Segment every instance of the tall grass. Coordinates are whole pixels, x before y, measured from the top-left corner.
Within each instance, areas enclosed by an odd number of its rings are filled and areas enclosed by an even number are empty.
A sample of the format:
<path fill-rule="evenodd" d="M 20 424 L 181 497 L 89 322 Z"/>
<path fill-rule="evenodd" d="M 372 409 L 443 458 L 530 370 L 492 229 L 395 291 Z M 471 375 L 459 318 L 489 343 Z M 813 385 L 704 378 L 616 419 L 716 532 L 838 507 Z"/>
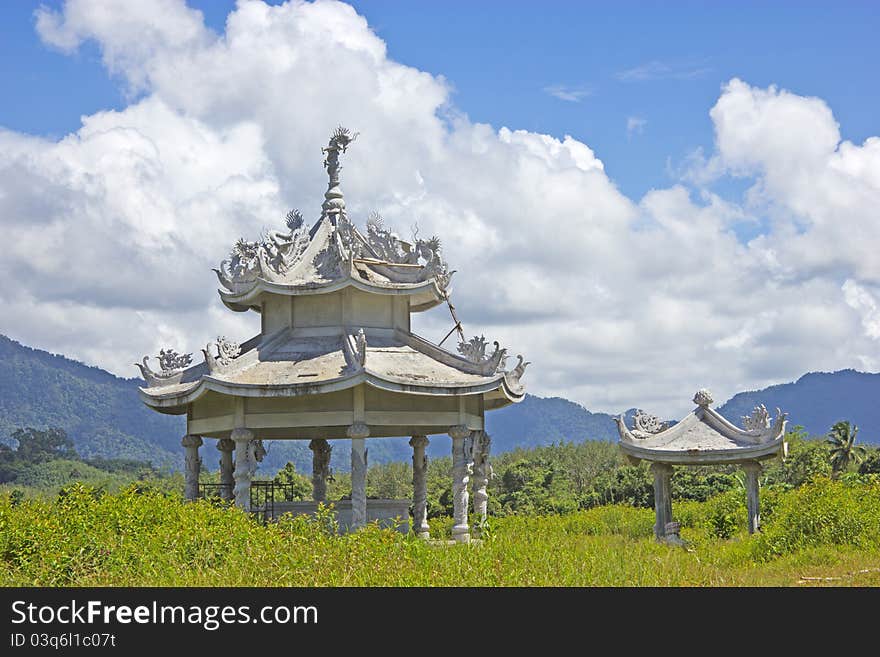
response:
<path fill-rule="evenodd" d="M 105 495 L 76 484 L 55 500 L 14 500 L 8 495 L 0 496 L 0 581 L 3 585 L 262 586 L 546 586 L 789 585 L 815 581 L 802 578 L 816 574 L 839 577 L 834 584 L 880 584 L 880 484 L 819 480 L 795 490 L 767 493 L 764 532 L 751 538 L 745 531 L 744 492 L 731 490 L 704 503 L 688 502 L 674 506 L 688 547 L 684 549 L 658 544 L 652 539 L 653 511 L 618 504 L 559 516 L 514 516 L 490 519 L 490 530 L 482 544 L 458 545 L 430 543 L 371 525 L 355 535 L 335 535 L 329 517 L 285 517 L 264 527 L 239 510 L 214 506 L 204 501 L 189 503 L 160 492 L 131 489 Z M 444 538 L 451 523 L 446 518 L 433 523 L 432 534 Z"/>

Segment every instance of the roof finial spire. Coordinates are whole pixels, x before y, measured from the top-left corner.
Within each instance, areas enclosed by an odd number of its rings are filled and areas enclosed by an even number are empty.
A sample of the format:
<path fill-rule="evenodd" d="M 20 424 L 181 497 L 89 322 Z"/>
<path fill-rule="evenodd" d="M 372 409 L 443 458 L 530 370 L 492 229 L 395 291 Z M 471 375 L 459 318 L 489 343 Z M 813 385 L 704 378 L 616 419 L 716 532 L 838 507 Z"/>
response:
<path fill-rule="evenodd" d="M 329 177 L 328 189 L 325 194 L 325 200 L 322 206 L 324 215 L 344 214 L 345 204 L 342 192 L 339 186 L 339 173 L 341 169 L 339 162 L 339 154 L 346 152 L 348 145 L 355 140 L 359 133 L 351 133 L 346 127 L 338 126 L 331 136 L 328 146 L 321 151 L 325 154 L 324 166 L 327 170 Z"/>
<path fill-rule="evenodd" d="M 704 388 L 699 390 L 695 395 L 692 401 L 699 406 L 704 408 L 708 408 L 714 401 L 711 394 L 708 390 Z"/>

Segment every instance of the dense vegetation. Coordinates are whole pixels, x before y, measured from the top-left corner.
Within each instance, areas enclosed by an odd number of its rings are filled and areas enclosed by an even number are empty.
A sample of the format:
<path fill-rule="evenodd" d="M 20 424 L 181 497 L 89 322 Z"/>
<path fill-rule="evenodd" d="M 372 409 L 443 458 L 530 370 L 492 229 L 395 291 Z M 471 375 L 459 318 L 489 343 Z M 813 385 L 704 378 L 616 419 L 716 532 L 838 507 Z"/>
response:
<path fill-rule="evenodd" d="M 614 442 L 590 441 L 516 450 L 493 457 L 493 473 L 489 485 L 489 512 L 493 516 L 561 514 L 603 505 L 620 503 L 647 508 L 653 507 L 653 477 L 647 463 L 628 465 Z M 67 434 L 59 429 L 40 430 L 29 428 L 14 432 L 15 449 L 0 443 L 0 486 L 34 495 L 54 496 L 62 486 L 78 481 L 106 491 L 117 491 L 130 483 L 168 490 L 182 490 L 182 475 L 153 467 L 150 463 L 129 459 L 80 458 Z M 800 426 L 788 433 L 789 454 L 785 462 L 773 461 L 766 463 L 760 481 L 764 489 L 790 490 L 816 477 L 857 477 L 880 473 L 880 449 L 861 446 L 854 441 L 859 429 L 843 422 L 837 423 L 826 439 L 808 437 Z M 722 467 L 678 468 L 672 478 L 673 499 L 704 501 L 720 493 L 744 489 L 743 474 L 736 466 Z M 398 462 L 370 466 L 367 477 L 367 496 L 374 498 L 408 498 L 411 494 L 412 469 L 410 463 Z M 451 458 L 430 459 L 428 471 L 428 513 L 431 518 L 452 515 Z M 290 461 L 273 477 L 276 482 L 289 485 L 285 490 L 288 499 L 302 500 L 311 498 L 311 478 Z M 348 498 L 351 491 L 350 474 L 336 472 L 327 485 L 328 500 Z M 218 482 L 218 471 L 208 471 L 205 463 L 201 481 Z"/>
<path fill-rule="evenodd" d="M 328 513 L 316 518 L 286 516 L 279 523 L 260 524 L 239 510 L 217 507 L 205 501 L 184 504 L 178 497 L 135 486 L 117 495 L 103 494 L 78 484 L 63 490 L 57 501 L 14 500 L 8 495 L 0 495 L 0 583 L 7 585 L 205 585 L 305 586 L 406 585 L 789 585 L 822 583 L 880 585 L 880 482 L 818 478 L 798 488 L 765 493 L 763 533 L 750 537 L 745 531 L 744 494 L 734 489 L 703 502 L 675 502 L 674 514 L 682 521 L 686 550 L 658 544 L 652 538 L 653 512 L 620 504 L 552 516 L 510 516 L 494 519 L 481 544 L 451 546 L 428 543 L 394 531 L 371 526 L 355 535 L 336 536 Z M 450 522 L 434 521 L 432 533 L 444 537 Z"/>
<path fill-rule="evenodd" d="M 615 442 L 589 441 L 582 443 L 564 443 L 527 450 L 519 449 L 492 457 L 494 473 L 489 485 L 489 511 L 492 516 L 561 514 L 616 503 L 648 508 L 653 507 L 653 476 L 647 463 L 628 465 Z M 880 448 L 864 448 L 864 455 L 850 460 L 842 470 L 834 471 L 834 444 L 823 438 L 808 438 L 802 427 L 795 427 L 787 436 L 789 454 L 785 462 L 775 460 L 765 464 L 760 483 L 765 490 L 789 490 L 817 477 L 846 476 L 851 478 L 880 473 Z M 705 501 L 722 492 L 744 490 L 743 472 L 735 466 L 713 467 L 677 468 L 672 479 L 673 498 L 677 500 Z M 367 497 L 386 498 L 404 498 L 411 495 L 412 468 L 409 463 L 392 463 L 370 466 L 367 478 Z M 451 457 L 430 460 L 428 471 L 428 517 L 449 516 L 452 512 L 451 479 Z M 289 463 L 274 479 L 281 483 L 291 484 L 290 499 L 309 499 L 311 494 L 310 478 Z M 351 486 L 349 473 L 337 473 L 328 486 L 328 500 L 350 496 Z M 216 474 L 204 474 L 204 481 L 216 481 Z"/>
<path fill-rule="evenodd" d="M 646 466 L 625 464 L 616 445 L 604 442 L 568 443 L 506 453 L 497 458 L 490 486 L 490 521 L 481 531 L 482 544 L 467 547 L 427 543 L 395 531 L 371 526 L 356 535 L 337 536 L 331 509 L 314 518 L 291 516 L 265 526 L 241 511 L 208 501 L 182 502 L 180 474 L 166 475 L 139 461 L 80 460 L 63 431 L 18 430 L 16 450 L 0 446 L 0 471 L 14 483 L 0 488 L 0 584 L 17 585 L 764 585 L 827 583 L 866 585 L 880 583 L 880 449 L 856 450 L 854 426 L 837 426 L 825 440 L 808 439 L 800 427 L 789 434 L 789 459 L 766 466 L 762 478 L 762 534 L 750 537 L 746 531 L 745 493 L 740 474 L 731 468 L 678 469 L 673 479 L 674 516 L 682 522 L 687 549 L 670 548 L 653 541 L 653 481 Z M 429 507 L 433 537 L 449 538 L 451 505 L 449 459 L 432 459 L 429 469 Z M 376 465 L 367 472 L 369 496 L 407 498 L 411 493 L 411 469 L 407 463 Z M 291 485 L 291 497 L 305 499 L 311 494 L 311 482 L 290 463 L 276 477 Z M 338 499 L 350 493 L 350 476 L 343 472 L 330 481 L 329 497 Z M 47 472 L 64 475 L 34 489 L 18 486 Z M 89 467 L 103 476 L 91 485 L 58 482 L 90 474 Z M 845 465 L 840 459 L 841 444 L 850 450 Z"/>
<path fill-rule="evenodd" d="M 118 491 L 135 481 L 148 482 L 153 486 L 167 490 L 178 489 L 183 485 L 183 476 L 155 468 L 151 463 L 132 459 L 81 458 L 75 449 L 72 441 L 63 430 L 55 428 L 43 430 L 30 428 L 15 430 L 12 435 L 11 445 L 0 443 L 0 486 L 14 492 L 17 498 L 26 495 L 48 497 L 54 496 L 60 488 L 73 482 L 83 482 L 98 489 L 108 491 Z"/>

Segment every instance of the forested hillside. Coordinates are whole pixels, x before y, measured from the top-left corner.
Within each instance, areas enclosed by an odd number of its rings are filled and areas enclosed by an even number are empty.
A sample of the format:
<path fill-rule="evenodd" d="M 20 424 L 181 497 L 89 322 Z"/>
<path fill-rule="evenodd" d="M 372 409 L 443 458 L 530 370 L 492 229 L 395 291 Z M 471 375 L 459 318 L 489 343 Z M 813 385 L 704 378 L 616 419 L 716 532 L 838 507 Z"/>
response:
<path fill-rule="evenodd" d="M 762 403 L 772 412 L 777 407 L 789 413 L 791 423 L 802 425 L 811 435 L 825 434 L 835 422 L 847 420 L 861 427 L 858 438 L 861 442 L 880 444 L 880 374 L 859 372 L 851 369 L 831 373 L 815 372 L 804 374 L 796 382 L 771 386 L 762 390 L 737 393 L 718 410 L 732 421 L 749 414 L 756 404 Z"/>
<path fill-rule="evenodd" d="M 138 379 L 122 379 L 96 367 L 90 367 L 62 356 L 26 347 L 0 334 L 0 437 L 9 438 L 15 429 L 26 427 L 42 428 L 55 427 L 64 429 L 73 441 L 78 452 L 83 456 L 120 457 L 151 461 L 155 464 L 179 462 L 179 443 L 185 422 L 181 417 L 165 416 L 151 411 L 142 404 L 137 393 Z"/>
<path fill-rule="evenodd" d="M 130 458 L 178 468 L 182 466 L 180 439 L 186 428 L 182 417 L 157 414 L 142 404 L 137 393 L 140 379 L 124 379 L 59 355 L 29 348 L 0 334 L 0 440 L 9 440 L 15 428 L 61 428 L 70 436 L 82 457 Z M 777 405 L 789 413 L 790 426 L 802 425 L 810 435 L 824 435 L 837 420 L 849 420 L 860 427 L 859 442 L 880 444 L 880 375 L 845 370 L 835 373 L 807 373 L 796 382 L 771 387 L 764 390 L 737 394 L 719 409 L 733 421 L 750 412 L 755 403 L 763 403 L 772 411 Z M 568 399 L 527 396 L 523 402 L 487 415 L 487 429 L 492 436 L 495 455 L 515 449 L 589 440 L 617 440 L 611 414 L 591 412 Z M 311 454 L 304 440 L 268 443 L 268 454 L 259 471 L 271 474 L 293 461 L 300 472 L 311 471 Z M 411 450 L 405 437 L 369 441 L 369 462 L 382 463 L 410 460 Z M 332 467 L 339 472 L 349 470 L 349 455 L 341 441 L 333 453 Z M 427 449 L 432 458 L 449 453 L 449 440 L 438 435 Z M 202 451 L 206 468 L 216 470 L 219 454 L 210 446 Z"/>

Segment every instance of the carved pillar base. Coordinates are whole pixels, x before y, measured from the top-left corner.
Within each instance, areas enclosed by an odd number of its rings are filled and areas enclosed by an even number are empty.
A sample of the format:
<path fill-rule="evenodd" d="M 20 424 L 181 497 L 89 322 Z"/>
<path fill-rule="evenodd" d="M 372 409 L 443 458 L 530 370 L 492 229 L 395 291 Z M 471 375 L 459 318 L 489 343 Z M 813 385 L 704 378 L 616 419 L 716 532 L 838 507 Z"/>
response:
<path fill-rule="evenodd" d="M 672 522 L 671 494 L 670 487 L 670 480 L 673 470 L 671 465 L 664 463 L 653 463 L 651 467 L 654 474 L 654 485 L 655 507 L 656 520 L 654 528 L 655 538 L 662 541 L 666 535 L 666 524 Z"/>
<path fill-rule="evenodd" d="M 367 450 L 364 439 L 369 436 L 369 429 L 365 423 L 355 423 L 349 427 L 347 432 L 352 442 L 351 448 L 352 512 L 352 522 L 351 527 L 352 531 L 362 528 L 366 525 L 367 517 L 366 485 L 367 463 Z"/>
<path fill-rule="evenodd" d="M 234 488 L 233 493 L 236 506 L 246 511 L 251 511 L 250 496 L 250 486 L 252 475 L 255 465 L 251 463 L 249 447 L 254 435 L 252 431 L 242 428 L 232 430 L 231 437 L 235 444 Z"/>
<path fill-rule="evenodd" d="M 228 438 L 224 438 L 217 441 L 217 448 L 220 452 L 221 456 L 219 464 L 220 468 L 219 472 L 220 476 L 221 490 L 220 495 L 222 499 L 229 500 L 233 500 L 234 478 L 233 450 L 235 449 L 235 442 Z"/>
<path fill-rule="evenodd" d="M 196 500 L 199 495 L 199 477 L 201 465 L 201 460 L 199 456 L 199 448 L 203 443 L 200 436 L 187 434 L 182 439 L 181 444 L 185 449 L 185 499 L 191 501 Z"/>
<path fill-rule="evenodd" d="M 757 533 L 760 529 L 759 479 L 763 467 L 756 461 L 750 461 L 743 464 L 746 476 L 747 501 L 748 515 L 748 529 L 750 534 Z"/>
<path fill-rule="evenodd" d="M 413 436 L 409 442 L 413 449 L 413 520 L 412 531 L 420 538 L 429 538 L 429 525 L 427 521 L 427 484 L 426 480 L 427 470 L 427 457 L 425 451 L 429 442 L 427 436 Z"/>
<path fill-rule="evenodd" d="M 310 440 L 309 449 L 313 451 L 313 471 L 312 475 L 313 493 L 313 500 L 316 502 L 326 502 L 326 488 L 332 447 L 327 440 L 321 439 Z"/>
<path fill-rule="evenodd" d="M 452 439 L 453 479 L 453 512 L 454 524 L 452 528 L 452 538 L 458 542 L 470 542 L 470 530 L 468 522 L 468 509 L 469 497 L 468 488 L 469 478 L 472 472 L 471 449 L 469 445 L 470 431 L 465 425 L 457 425 L 449 429 L 449 434 Z"/>

